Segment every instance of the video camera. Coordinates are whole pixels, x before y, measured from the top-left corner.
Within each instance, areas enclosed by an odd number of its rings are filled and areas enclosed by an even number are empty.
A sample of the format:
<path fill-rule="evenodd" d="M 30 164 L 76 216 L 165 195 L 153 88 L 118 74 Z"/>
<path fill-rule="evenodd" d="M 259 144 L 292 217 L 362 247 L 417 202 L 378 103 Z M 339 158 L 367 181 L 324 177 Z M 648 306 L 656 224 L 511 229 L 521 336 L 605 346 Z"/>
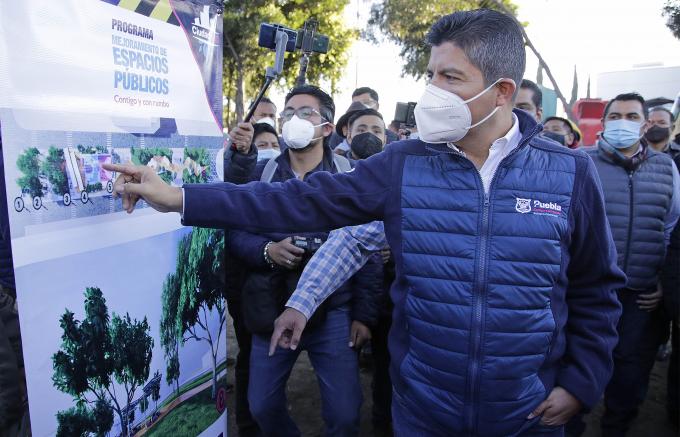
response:
<path fill-rule="evenodd" d="M 323 244 L 325 242 L 322 238 L 317 238 L 297 236 L 292 236 L 292 244 L 297 247 L 306 251 L 303 257 L 308 258 L 312 256 Z"/>
<path fill-rule="evenodd" d="M 410 102 L 406 103 L 402 102 L 398 102 L 396 105 L 394 120 L 400 123 L 400 127 L 407 128 L 411 128 L 416 127 L 416 122 L 414 112 L 416 106 L 416 102 Z"/>

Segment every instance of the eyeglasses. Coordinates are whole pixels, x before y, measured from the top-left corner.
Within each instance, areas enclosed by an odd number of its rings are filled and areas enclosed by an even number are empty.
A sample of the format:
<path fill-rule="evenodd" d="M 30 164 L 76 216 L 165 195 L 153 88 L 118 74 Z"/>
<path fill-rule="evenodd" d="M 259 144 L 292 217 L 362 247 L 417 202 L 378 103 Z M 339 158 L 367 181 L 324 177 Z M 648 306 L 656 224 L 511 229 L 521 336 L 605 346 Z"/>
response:
<path fill-rule="evenodd" d="M 295 109 L 288 108 L 283 111 L 278 115 L 285 121 L 289 121 L 295 114 L 301 119 L 307 120 L 312 117 L 313 114 L 318 114 L 322 119 L 326 119 L 320 114 L 320 112 L 313 108 L 306 106 Z"/>

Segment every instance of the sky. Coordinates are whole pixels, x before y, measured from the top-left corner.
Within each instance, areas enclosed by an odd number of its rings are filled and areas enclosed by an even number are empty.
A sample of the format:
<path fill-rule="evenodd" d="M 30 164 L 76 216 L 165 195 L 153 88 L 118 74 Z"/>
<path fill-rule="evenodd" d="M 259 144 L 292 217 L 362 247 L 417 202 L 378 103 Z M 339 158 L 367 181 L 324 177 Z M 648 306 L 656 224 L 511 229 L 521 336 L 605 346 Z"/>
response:
<path fill-rule="evenodd" d="M 547 63 L 566 97 L 570 98 L 575 65 L 579 76 L 579 97 L 585 97 L 587 80 L 591 76 L 591 96 L 598 97 L 597 77 L 599 73 L 631 69 L 635 66 L 655 64 L 666 66 L 680 66 L 680 41 L 674 38 L 661 15 L 664 0 L 514 0 L 518 8 L 518 19 L 529 24 L 526 28 L 529 37 Z M 417 82 L 412 77 L 401 77 L 401 65 L 398 46 L 387 42 L 376 45 L 360 40 L 352 45 L 350 59 L 339 87 L 339 92 L 334 95 L 337 119 L 351 103 L 351 93 L 357 86 L 373 87 L 380 94 L 380 109 L 388 123 L 393 118 L 396 102 L 417 101 L 423 91 L 424 81 Z M 345 21 L 350 27 L 363 28 L 366 24 L 372 0 L 351 0 L 345 11 Z M 536 80 L 538 61 L 528 48 L 525 78 Z M 275 91 L 270 94 L 278 105 L 282 105 L 285 92 Z M 544 85 L 551 87 L 544 73 Z"/>

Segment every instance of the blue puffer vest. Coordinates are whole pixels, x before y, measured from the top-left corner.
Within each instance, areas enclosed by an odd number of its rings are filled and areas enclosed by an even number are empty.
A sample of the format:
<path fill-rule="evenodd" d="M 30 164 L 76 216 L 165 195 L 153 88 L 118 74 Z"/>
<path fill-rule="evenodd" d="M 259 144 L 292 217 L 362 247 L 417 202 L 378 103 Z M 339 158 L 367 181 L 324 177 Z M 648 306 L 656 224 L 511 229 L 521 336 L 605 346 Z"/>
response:
<path fill-rule="evenodd" d="M 401 187 L 403 273 L 399 287 L 408 287 L 404 302 L 396 302 L 394 333 L 390 346 L 397 354 L 392 372 L 397 397 L 406 409 L 421 418 L 436 435 L 508 436 L 521 432 L 528 424 L 526 416 L 544 399 L 555 383 L 556 357 L 564 353 L 565 289 L 569 227 L 568 220 L 576 172 L 574 153 L 535 136 L 543 127 L 529 124 L 530 132 L 524 132 L 522 143 L 498 167 L 488 195 L 484 195 L 481 177 L 470 161 L 454 153 L 406 156 Z"/>
<path fill-rule="evenodd" d="M 618 264 L 628 277 L 627 288 L 635 290 L 649 290 L 655 288 L 658 282 L 659 272 L 665 257 L 664 227 L 666 214 L 670 208 L 673 188 L 672 159 L 666 154 L 657 152 L 645 145 L 646 158 L 635 165 L 628 160 L 616 160 L 600 148 L 588 151 L 596 165 L 604 191 L 607 215 L 618 254 Z"/>

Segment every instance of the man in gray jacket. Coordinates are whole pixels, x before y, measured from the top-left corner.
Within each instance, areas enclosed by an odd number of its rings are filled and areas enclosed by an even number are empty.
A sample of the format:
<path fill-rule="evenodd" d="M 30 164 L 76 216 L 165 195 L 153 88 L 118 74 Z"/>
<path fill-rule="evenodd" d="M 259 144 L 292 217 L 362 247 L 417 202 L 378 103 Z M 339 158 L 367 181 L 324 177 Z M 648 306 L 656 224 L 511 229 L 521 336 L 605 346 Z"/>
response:
<path fill-rule="evenodd" d="M 643 136 L 649 125 L 644 99 L 637 93 L 619 94 L 607 104 L 603 120 L 604 128 L 597 146 L 589 151 L 599 174 L 605 196 L 606 211 L 618 254 L 618 264 L 628 277 L 626 287 L 616 292 L 624 310 L 618 324 L 619 342 L 614 351 L 614 372 L 605 392 L 605 411 L 601 424 L 604 437 L 624 435 L 637 414 L 638 407 L 645 399 L 650 374 L 658 347 L 662 339 L 665 320 L 660 305 L 663 294 L 659 281 L 659 273 L 663 265 L 671 233 L 680 215 L 680 177 L 673 161 L 667 154 L 655 151 Z M 570 434 L 581 434 L 583 425 L 573 422 L 569 427 Z"/>

